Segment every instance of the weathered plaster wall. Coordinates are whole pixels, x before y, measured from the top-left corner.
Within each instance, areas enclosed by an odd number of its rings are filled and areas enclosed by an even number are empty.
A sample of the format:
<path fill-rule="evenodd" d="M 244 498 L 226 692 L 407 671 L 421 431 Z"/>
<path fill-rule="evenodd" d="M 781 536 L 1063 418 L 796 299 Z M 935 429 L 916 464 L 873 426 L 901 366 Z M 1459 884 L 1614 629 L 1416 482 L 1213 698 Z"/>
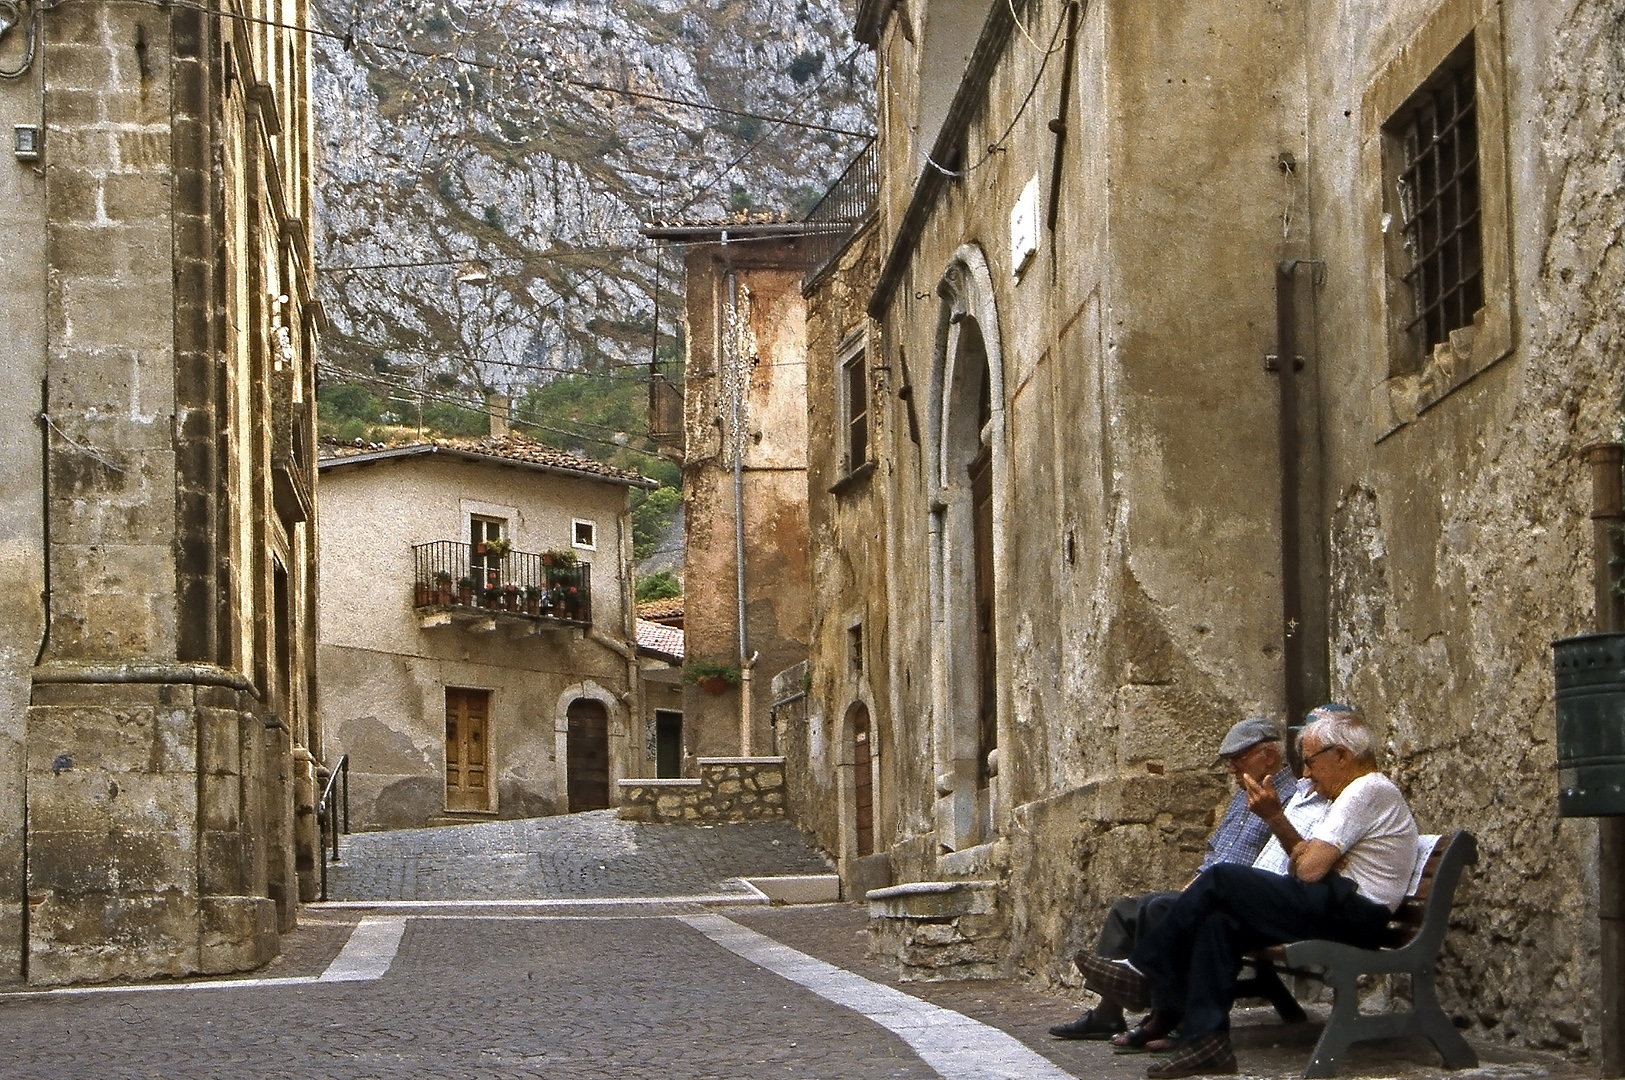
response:
<path fill-rule="evenodd" d="M 646 772 L 641 731 L 628 737 L 635 690 L 626 657 L 578 629 L 555 628 L 533 635 L 505 626 L 479 633 L 456 622 L 424 630 L 414 609 L 412 544 L 443 540 L 466 542 L 470 511 L 506 517 L 515 549 L 531 552 L 570 545 L 572 519 L 596 521 L 598 551 L 578 553 L 592 565 L 594 631 L 625 646 L 630 634 L 630 609 L 624 589 L 628 560 L 626 487 L 503 466 L 430 457 L 328 468 L 322 475 L 321 617 L 318 657 L 326 761 L 349 753 L 352 825 L 360 829 L 418 827 L 446 818 L 445 689 L 452 687 L 490 690 L 488 759 L 493 815 L 508 819 L 565 811 L 562 762 L 567 702 L 577 696 L 606 701 L 610 723 L 611 779 Z"/>
<path fill-rule="evenodd" d="M 941 303 L 934 286 L 961 246 L 972 243 L 987 262 L 997 323 L 982 318 L 984 336 L 997 338 L 1003 377 L 996 390 L 995 523 L 1000 769 L 995 785 L 997 835 L 1008 839 L 1039 827 L 1047 839 L 996 844 L 993 858 L 1010 862 L 1011 887 L 1061 911 L 1041 925 L 1016 921 L 1022 963 L 1058 972 L 1072 918 L 1086 925 L 1126 882 L 1118 868 L 1077 862 L 1084 837 L 1119 828 L 1124 848 L 1177 876 L 1187 861 L 1158 848 L 1164 833 L 1202 832 L 1221 791 L 1211 766 L 1213 744 L 1225 727 L 1247 711 L 1279 711 L 1282 685 L 1274 382 L 1261 363 L 1274 344 L 1274 265 L 1282 252 L 1283 189 L 1278 154 L 1298 144 L 1296 113 L 1282 104 L 1302 70 L 1279 61 L 1298 21 L 1278 8 L 1240 12 L 1218 3 L 1169 6 L 1089 5 L 1079 29 L 1055 230 L 1044 228 L 1056 140 L 1045 124 L 1059 106 L 1059 54 L 1040 72 L 1043 55 L 1015 31 L 966 138 L 965 178 L 946 187 L 887 313 L 887 362 L 913 384 L 920 445 L 911 438 L 907 402 L 888 401 L 890 503 L 887 579 L 894 596 L 893 715 L 912 719 L 899 734 L 899 877 L 935 874 L 932 700 L 929 690 L 942 615 L 932 611 L 927 471 L 936 403 L 929 400 Z M 1023 186 L 1039 177 L 1039 251 L 1018 277 L 1011 263 L 1009 214 Z M 1064 4 L 1037 3 L 1023 12 L 1027 34 L 1046 43 L 1065 17 Z M 889 72 L 906 63 L 911 48 L 894 25 L 883 42 Z M 904 174 L 905 147 L 886 145 L 889 183 Z M 1130 787 L 1145 804 L 1119 798 Z"/>
<path fill-rule="evenodd" d="M 7 360 L 0 368 L 0 401 L 5 402 L 4 422 L 0 422 L 0 899 L 0 984 L 19 980 L 22 972 L 22 943 L 25 715 L 29 697 L 29 674 L 44 632 L 44 567 L 42 479 L 42 433 L 38 421 L 45 368 L 45 298 L 44 175 L 39 163 L 8 158 L 0 166 L 0 235 L 7 237 L 7 253 L 0 264 L 0 319 L 8 328 Z M 39 67 L 36 63 L 24 77 L 0 82 L 0 125 L 38 123 Z M 0 60 L 9 70 L 19 66 L 25 47 L 20 32 L 7 35 Z"/>
<path fill-rule="evenodd" d="M 687 260 L 687 354 L 685 398 L 685 653 L 690 660 L 736 662 L 740 657 L 733 459 L 727 444 L 732 404 L 720 363 L 734 348 L 724 343 L 728 266 L 735 271 L 748 330 L 738 348 L 756 361 L 746 365 L 743 476 L 746 650 L 759 654 L 750 687 L 750 753 L 768 749 L 772 675 L 806 658 L 810 578 L 806 552 L 807 460 L 805 303 L 800 294 L 800 256 L 791 242 L 755 239 L 722 248 L 712 243 L 691 246 Z M 713 696 L 690 686 L 684 701 L 686 753 L 697 756 L 728 756 L 742 751 L 740 687 Z"/>
<path fill-rule="evenodd" d="M 880 450 L 895 438 L 884 427 L 894 419 L 888 405 L 901 382 L 897 368 L 889 363 L 865 307 L 881 254 L 879 229 L 872 222 L 856 234 L 838 260 L 808 293 L 807 399 L 809 556 L 816 588 L 811 593 L 811 652 L 806 703 L 794 712 L 795 730 L 780 723 L 781 752 L 792 755 L 792 815 L 829 851 L 835 852 L 849 895 L 855 895 L 853 860 L 858 859 L 854 717 L 862 710 L 869 716 L 874 852 L 884 853 L 897 835 L 895 790 L 899 774 L 895 729 L 890 708 L 888 596 L 884 542 L 888 522 L 882 489 L 895 462 Z M 865 351 L 870 450 L 868 463 L 849 461 L 843 364 L 854 348 Z"/>
<path fill-rule="evenodd" d="M 1471 827 L 1483 854 L 1458 931 L 1447 940 L 1442 985 L 1450 1011 L 1489 1036 L 1576 1052 L 1597 1045 L 1595 831 L 1589 821 L 1558 819 L 1549 640 L 1591 628 L 1590 482 L 1581 449 L 1618 433 L 1621 393 L 1618 299 L 1625 277 L 1617 242 L 1625 209 L 1619 194 L 1621 25 L 1616 5 L 1520 3 L 1395 4 L 1346 14 L 1351 24 L 1317 26 L 1313 115 L 1315 227 L 1329 276 L 1317 302 L 1318 333 L 1327 363 L 1319 385 L 1328 407 L 1326 524 L 1332 560 L 1333 677 L 1337 692 L 1361 703 L 1384 733 L 1389 759 L 1426 829 Z M 1373 141 L 1353 138 L 1384 119 L 1362 114 L 1362 94 L 1391 58 L 1427 39 L 1430 20 L 1459 8 L 1461 19 L 1493 21 L 1504 41 L 1504 122 L 1481 125 L 1480 141 L 1505 140 L 1511 215 L 1485 214 L 1485 242 L 1511 251 L 1511 353 L 1395 430 L 1367 392 L 1386 377 L 1381 329 L 1383 267 L 1374 224 Z"/>

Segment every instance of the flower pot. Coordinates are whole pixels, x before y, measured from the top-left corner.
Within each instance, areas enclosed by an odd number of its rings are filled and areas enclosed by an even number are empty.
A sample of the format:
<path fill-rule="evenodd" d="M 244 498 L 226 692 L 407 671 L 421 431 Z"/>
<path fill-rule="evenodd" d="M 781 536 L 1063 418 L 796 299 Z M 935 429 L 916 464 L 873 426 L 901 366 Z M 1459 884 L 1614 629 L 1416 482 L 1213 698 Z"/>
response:
<path fill-rule="evenodd" d="M 442 583 L 436 586 L 435 595 L 436 603 L 443 606 L 451 605 L 453 598 L 453 594 L 452 589 L 449 583 Z"/>
<path fill-rule="evenodd" d="M 525 611 L 528 615 L 535 616 L 539 614 L 540 600 L 538 596 L 528 596 L 525 601 Z"/>
<path fill-rule="evenodd" d="M 432 593 L 429 584 L 425 582 L 417 582 L 415 585 L 415 606 L 420 607 L 429 606 L 432 602 Z"/>
<path fill-rule="evenodd" d="M 696 680 L 696 685 L 706 692 L 713 695 L 721 695 L 729 686 L 728 681 L 719 676 L 706 676 Z"/>
<path fill-rule="evenodd" d="M 457 601 L 460 605 L 467 606 L 471 605 L 472 601 L 472 589 L 468 586 L 459 586 L 457 592 Z"/>

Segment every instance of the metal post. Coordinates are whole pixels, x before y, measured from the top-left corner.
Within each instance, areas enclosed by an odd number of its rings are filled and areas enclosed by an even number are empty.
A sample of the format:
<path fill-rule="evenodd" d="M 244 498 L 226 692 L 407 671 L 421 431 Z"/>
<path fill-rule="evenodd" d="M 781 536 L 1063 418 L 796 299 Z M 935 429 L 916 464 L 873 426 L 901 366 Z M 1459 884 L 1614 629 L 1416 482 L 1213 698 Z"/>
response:
<path fill-rule="evenodd" d="M 1601 986 L 1600 990 L 1601 1076 L 1605 1078 L 1625 1077 L 1625 817 L 1598 817 L 1598 859 Z M 1616 443 L 1602 443 L 1587 447 L 1593 486 L 1594 585 L 1597 632 L 1625 631 L 1625 600 L 1616 587 L 1625 553 L 1625 500 L 1622 496 L 1622 463 L 1625 459 L 1625 448 Z"/>

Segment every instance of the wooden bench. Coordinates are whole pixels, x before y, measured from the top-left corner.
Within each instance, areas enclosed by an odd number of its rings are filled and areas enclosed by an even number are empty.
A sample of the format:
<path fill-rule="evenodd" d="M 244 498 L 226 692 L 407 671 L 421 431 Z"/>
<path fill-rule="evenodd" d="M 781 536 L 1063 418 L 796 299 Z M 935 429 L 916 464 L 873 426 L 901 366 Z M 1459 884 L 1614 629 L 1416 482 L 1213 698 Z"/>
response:
<path fill-rule="evenodd" d="M 1476 1067 L 1479 1058 L 1438 1004 L 1434 971 L 1463 867 L 1477 862 L 1476 840 L 1471 833 L 1459 830 L 1438 837 L 1426 857 L 1418 884 L 1394 913 L 1383 948 L 1365 949 L 1326 940 L 1297 941 L 1265 950 L 1259 961 L 1283 961 L 1285 973 L 1322 979 L 1334 993 L 1332 1011 L 1304 1073 L 1305 1077 L 1335 1077 L 1342 1056 L 1353 1042 L 1420 1035 L 1429 1039 L 1442 1056 L 1446 1069 Z M 1410 974 L 1413 1000 L 1408 1011 L 1365 1015 L 1359 1009 L 1358 978 L 1370 974 Z"/>

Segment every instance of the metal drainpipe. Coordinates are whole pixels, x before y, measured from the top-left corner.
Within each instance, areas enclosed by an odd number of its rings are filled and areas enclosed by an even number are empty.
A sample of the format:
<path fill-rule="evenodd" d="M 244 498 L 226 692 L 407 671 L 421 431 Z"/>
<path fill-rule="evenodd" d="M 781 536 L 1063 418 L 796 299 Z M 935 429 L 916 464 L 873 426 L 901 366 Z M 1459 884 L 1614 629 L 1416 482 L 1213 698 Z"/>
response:
<path fill-rule="evenodd" d="M 1625 976 L 1625 817 L 1598 817 L 1598 873 L 1600 937 L 1600 989 L 1601 1077 L 1625 1076 Z M 1625 523 L 1625 499 L 1622 495 L 1622 466 L 1625 450 L 1619 443 L 1602 443 L 1586 448 L 1592 472 L 1593 508 L 1595 630 L 1600 633 L 1625 631 L 1625 599 L 1616 592 L 1614 563 L 1625 552 L 1620 530 Z"/>
<path fill-rule="evenodd" d="M 1297 393 L 1298 356 L 1295 335 L 1295 272 L 1300 260 L 1282 260 L 1276 267 L 1277 348 L 1275 369 L 1279 377 L 1279 423 L 1278 438 L 1280 469 L 1282 634 L 1283 638 L 1284 705 L 1288 727 L 1300 724 L 1306 705 L 1301 577 L 1300 512 L 1298 486 L 1300 480 Z"/>
<path fill-rule="evenodd" d="M 742 477 L 744 444 L 740 431 L 743 409 L 741 360 L 738 350 L 738 283 L 728 250 L 729 235 L 724 231 L 721 238 L 724 257 L 728 303 L 728 331 L 724 345 L 725 359 L 733 373 L 730 407 L 733 470 L 738 646 L 738 660 L 741 675 L 739 716 L 741 756 L 751 756 L 751 702 L 752 692 L 751 663 L 754 658 L 749 655 L 746 618 L 745 538 Z"/>

